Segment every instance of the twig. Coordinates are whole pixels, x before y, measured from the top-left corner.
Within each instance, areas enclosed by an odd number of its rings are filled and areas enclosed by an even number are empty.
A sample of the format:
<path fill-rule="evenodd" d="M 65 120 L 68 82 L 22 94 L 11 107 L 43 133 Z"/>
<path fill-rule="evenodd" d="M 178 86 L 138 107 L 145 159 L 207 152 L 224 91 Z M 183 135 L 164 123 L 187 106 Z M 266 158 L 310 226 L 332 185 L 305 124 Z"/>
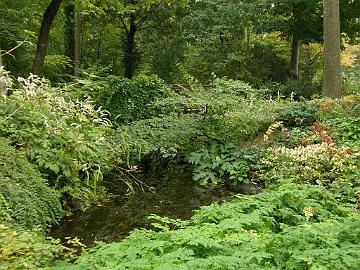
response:
<path fill-rule="evenodd" d="M 1 124 L 8 120 L 9 119 L 21 109 L 30 101 L 28 99 L 27 101 L 23 103 L 20 107 L 13 112 L 1 121 L 0 122 Z"/>
<path fill-rule="evenodd" d="M 21 42 L 16 46 L 3 54 L 2 55 L 0 51 L 0 57 L 7 55 L 9 55 L 15 50 L 20 47 L 26 42 L 27 42 L 27 39 L 25 39 L 25 40 Z"/>
<path fill-rule="evenodd" d="M 153 188 L 149 186 L 145 183 L 137 178 L 127 170 L 123 168 L 119 167 L 119 169 L 125 172 L 137 182 L 141 187 L 144 186 L 147 188 L 149 189 L 147 190 L 153 191 L 154 188 Z M 143 189 L 142 187 L 142 191 L 144 191 Z"/>

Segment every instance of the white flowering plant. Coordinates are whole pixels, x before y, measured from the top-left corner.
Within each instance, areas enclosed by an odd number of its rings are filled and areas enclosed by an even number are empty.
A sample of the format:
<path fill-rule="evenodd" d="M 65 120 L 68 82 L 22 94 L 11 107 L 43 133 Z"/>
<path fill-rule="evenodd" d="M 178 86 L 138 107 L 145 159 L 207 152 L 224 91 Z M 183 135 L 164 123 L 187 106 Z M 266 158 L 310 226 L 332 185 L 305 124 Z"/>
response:
<path fill-rule="evenodd" d="M 334 191 L 339 191 L 348 192 L 354 188 L 357 188 L 360 184 L 360 179 L 357 178 L 360 172 L 360 153 L 354 151 L 350 148 L 346 146 L 337 146 L 331 143 L 322 143 L 290 148 L 280 146 L 269 148 L 267 155 L 261 161 L 261 178 L 266 180 L 269 183 L 277 183 L 289 180 L 296 183 L 306 183 L 324 186 Z"/>
<path fill-rule="evenodd" d="M 27 78 L 19 78 L 13 82 L 6 74 L 1 79 L 7 82 L 7 88 L 12 94 L 8 96 L 2 95 L 0 99 L 0 136 L 8 137 L 16 147 L 24 149 L 28 159 L 37 165 L 39 169 L 48 180 L 50 185 L 63 192 L 64 201 L 88 203 L 99 195 L 99 185 L 103 172 L 109 170 L 113 153 L 110 143 L 112 132 L 111 123 L 107 118 L 107 112 L 96 108 L 90 99 L 76 100 L 69 98 L 61 89 L 52 87 L 44 80 L 32 74 Z M 11 85 L 16 85 L 11 89 Z"/>

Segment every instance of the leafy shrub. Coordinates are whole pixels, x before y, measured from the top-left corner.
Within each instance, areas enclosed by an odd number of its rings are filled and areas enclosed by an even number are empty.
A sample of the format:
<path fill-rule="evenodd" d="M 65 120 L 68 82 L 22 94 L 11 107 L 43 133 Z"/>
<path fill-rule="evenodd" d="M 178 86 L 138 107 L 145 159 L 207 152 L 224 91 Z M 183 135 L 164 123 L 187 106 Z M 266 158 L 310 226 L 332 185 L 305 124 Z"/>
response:
<path fill-rule="evenodd" d="M 348 71 L 342 73 L 342 93 L 346 95 L 355 94 L 359 94 L 360 88 L 360 81 L 359 77 L 360 71 L 360 65 L 358 64 L 357 70 L 346 70 Z"/>
<path fill-rule="evenodd" d="M 337 138 L 343 142 L 353 142 L 360 141 L 360 118 L 351 118 L 347 117 L 349 118 L 338 118 L 331 120 L 330 120 L 326 123 L 328 123 L 332 126 L 337 137 Z"/>
<path fill-rule="evenodd" d="M 188 160 L 191 163 L 195 166 L 194 173 L 194 180 L 200 182 L 200 184 L 214 184 L 223 183 L 228 180 L 231 184 L 235 185 L 239 183 L 247 183 L 251 182 L 252 178 L 251 172 L 254 172 L 255 167 L 261 156 L 261 152 L 259 148 L 251 148 L 237 151 L 235 145 L 229 144 L 224 146 L 214 144 L 208 149 L 202 149 L 189 155 Z"/>
<path fill-rule="evenodd" d="M 60 244 L 60 240 L 57 240 L 49 238 L 45 238 L 42 232 L 36 229 L 24 231 L 20 230 L 16 231 L 0 223 L 0 258 L 1 264 L 0 269 L 5 270 L 24 269 L 48 269 L 47 266 L 51 263 L 59 259 L 69 259 L 75 257 L 76 249 L 73 247 L 81 247 L 77 240 L 69 240 L 67 245 L 71 247 L 66 247 Z"/>
<path fill-rule="evenodd" d="M 319 120 L 320 116 L 316 107 L 316 106 L 309 103 L 303 102 L 293 102 L 284 104 L 278 108 L 277 113 L 278 115 L 276 120 L 283 122 L 284 125 L 288 127 L 304 126 L 308 126 Z"/>
<path fill-rule="evenodd" d="M 334 196 L 320 187 L 304 185 L 284 185 L 272 191 L 267 191 L 255 196 L 242 196 L 229 202 L 220 205 L 215 203 L 198 211 L 189 223 L 181 222 L 177 220 L 159 219 L 160 224 L 164 220 L 164 226 L 156 224 L 157 228 L 163 227 L 161 231 L 137 230 L 122 242 L 110 244 L 100 244 L 79 258 L 74 264 L 62 263 L 57 264 L 53 269 L 108 269 L 112 268 L 125 269 L 282 269 L 324 268 L 339 269 L 357 269 L 360 264 L 359 248 L 360 230 L 356 224 L 360 221 L 359 215 L 352 210 L 339 205 Z M 172 230 L 166 225 L 170 224 L 180 229 Z"/>
<path fill-rule="evenodd" d="M 127 126 L 124 126 L 118 129 L 115 137 L 119 147 L 121 148 L 125 147 L 126 148 L 119 151 L 127 153 L 129 159 L 131 158 L 140 159 L 146 155 L 154 153 L 159 153 L 164 157 L 175 156 L 198 147 L 197 134 L 201 126 L 201 118 L 190 115 L 182 115 L 178 116 L 167 116 L 160 118 L 155 118 L 137 121 L 134 122 Z"/>
<path fill-rule="evenodd" d="M 237 96 L 249 99 L 252 98 L 259 98 L 263 97 L 264 93 L 264 90 L 255 89 L 248 84 L 238 80 L 222 79 L 216 78 L 213 82 L 214 87 L 214 91 L 218 93 L 224 93 L 233 94 Z"/>
<path fill-rule="evenodd" d="M 236 144 L 243 141 L 249 140 L 253 140 L 267 130 L 270 124 L 275 121 L 275 112 L 274 114 L 275 105 L 270 104 L 266 101 L 262 100 L 254 101 L 241 101 L 228 97 L 233 100 L 234 103 L 232 108 L 223 110 L 219 107 L 210 108 L 209 117 L 205 119 L 206 123 L 204 130 L 204 133 L 224 143 L 230 142 Z"/>
<path fill-rule="evenodd" d="M 357 94 L 359 94 L 360 88 L 360 63 L 359 59 L 360 55 L 359 47 L 357 47 L 350 55 L 349 64 L 347 67 L 343 67 L 342 78 L 343 82 L 342 83 L 342 91 L 344 95 Z"/>
<path fill-rule="evenodd" d="M 327 121 L 328 119 L 350 117 L 358 117 L 360 114 L 360 97 L 354 95 L 350 96 L 346 96 L 341 99 L 336 100 L 325 98 L 320 100 L 314 101 L 319 108 L 320 117 L 322 121 Z"/>
<path fill-rule="evenodd" d="M 321 95 L 321 82 L 319 82 L 313 81 L 311 77 L 305 76 L 307 77 L 302 78 L 298 80 L 289 80 L 283 85 L 279 88 L 280 93 L 285 96 L 288 97 L 293 96 L 297 101 L 301 98 L 310 99 L 314 96 L 318 96 Z"/>
<path fill-rule="evenodd" d="M 58 82 L 64 79 L 65 74 L 68 73 L 69 69 L 71 69 L 72 65 L 72 61 L 67 56 L 61 55 L 47 55 L 45 59 L 44 64 L 43 71 L 46 78 L 53 82 Z"/>
<path fill-rule="evenodd" d="M 280 182 L 286 180 L 290 180 L 297 183 L 307 183 L 321 185 L 331 188 L 337 193 L 341 190 L 350 192 L 350 199 L 355 197 L 351 188 L 359 186 L 358 176 L 360 173 L 359 161 L 360 157 L 359 153 L 352 151 L 349 147 L 343 146 L 338 147 L 333 144 L 322 143 L 313 145 L 301 146 L 294 148 L 278 147 L 270 148 L 267 156 L 261 161 L 261 165 L 263 172 L 260 177 L 270 182 Z"/>
<path fill-rule="evenodd" d="M 27 79 L 19 79 L 18 85 L 10 97 L 0 96 L 0 134 L 9 138 L 13 144 L 25 151 L 28 158 L 37 165 L 40 171 L 45 175 L 51 185 L 60 190 L 71 201 L 79 200 L 85 203 L 90 201 L 93 197 L 97 195 L 99 183 L 102 177 L 102 172 L 110 169 L 112 156 L 110 142 L 112 131 L 110 122 L 106 117 L 106 113 L 99 109 L 95 109 L 93 103 L 89 99 L 81 101 L 68 98 L 58 89 L 52 88 L 35 76 L 31 76 Z"/>
<path fill-rule="evenodd" d="M 149 118 L 157 115 L 157 112 L 151 109 L 151 104 L 158 98 L 169 96 L 169 91 L 163 81 L 156 77 L 139 76 L 131 80 L 117 77 L 110 77 L 107 79 L 108 83 L 108 89 L 105 89 L 103 93 L 100 93 L 97 99 L 97 103 L 102 105 L 109 111 L 113 118 L 117 122 L 121 124 L 137 120 Z"/>
<path fill-rule="evenodd" d="M 236 144 L 240 141 L 256 138 L 262 132 L 266 131 L 267 127 L 275 120 L 275 110 L 277 105 L 261 99 L 255 99 L 256 95 L 260 95 L 256 90 L 243 83 L 235 81 L 228 82 L 223 80 L 217 80 L 218 84 L 216 87 L 210 90 L 199 89 L 188 94 L 182 101 L 185 108 L 191 108 L 197 111 L 202 120 L 202 131 L 203 135 L 221 142 L 226 143 L 231 142 Z M 249 92 L 247 98 L 243 97 L 245 89 Z M 229 88 L 225 87 L 232 86 Z"/>
<path fill-rule="evenodd" d="M 0 137 L 0 151 L 1 155 L 0 164 L 0 223 L 7 223 L 18 226 L 28 228 L 35 226 L 40 226 L 43 228 L 55 223 L 61 218 L 62 210 L 58 194 L 48 186 L 45 180 L 41 178 L 40 174 L 33 166 L 29 164 L 24 155 L 8 145 L 8 141 Z"/>

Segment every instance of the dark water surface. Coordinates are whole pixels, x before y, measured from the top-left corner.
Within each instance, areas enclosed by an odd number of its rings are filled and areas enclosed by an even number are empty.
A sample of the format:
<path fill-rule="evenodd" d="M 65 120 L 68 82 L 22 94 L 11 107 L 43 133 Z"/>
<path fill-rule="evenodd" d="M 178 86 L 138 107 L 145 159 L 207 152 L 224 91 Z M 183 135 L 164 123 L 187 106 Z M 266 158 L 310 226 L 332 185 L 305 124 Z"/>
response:
<path fill-rule="evenodd" d="M 65 219 L 59 228 L 55 229 L 51 234 L 52 237 L 63 239 L 66 237 L 78 237 L 85 245 L 91 245 L 96 241 L 111 242 L 118 241 L 126 237 L 133 228 L 149 228 L 151 222 L 147 217 L 151 214 L 176 218 L 187 219 L 192 216 L 193 210 L 197 209 L 202 205 L 209 205 L 214 201 L 219 199 L 220 196 L 214 196 L 210 190 L 196 185 L 192 178 L 192 173 L 190 169 L 185 166 L 175 166 L 177 167 L 163 168 L 160 173 L 148 173 L 138 177 L 148 185 L 154 188 L 152 191 L 146 188 L 142 191 L 139 187 L 135 195 L 126 196 L 122 195 L 117 197 L 101 206 L 94 207 L 81 213 L 76 213 L 70 217 Z M 113 192 L 115 196 L 117 192 Z"/>

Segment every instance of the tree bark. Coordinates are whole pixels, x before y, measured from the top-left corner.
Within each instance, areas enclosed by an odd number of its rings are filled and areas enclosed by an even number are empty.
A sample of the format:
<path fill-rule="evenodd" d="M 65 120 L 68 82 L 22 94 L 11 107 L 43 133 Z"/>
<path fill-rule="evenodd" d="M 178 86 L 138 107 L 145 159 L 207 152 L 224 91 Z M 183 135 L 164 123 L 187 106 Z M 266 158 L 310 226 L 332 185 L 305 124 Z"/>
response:
<path fill-rule="evenodd" d="M 75 36 L 75 47 L 74 66 L 74 75 L 77 76 L 79 75 L 79 71 L 81 62 L 81 34 L 82 22 L 82 18 L 81 14 L 79 10 L 77 10 L 76 13 L 76 17 Z"/>
<path fill-rule="evenodd" d="M 41 76 L 42 74 L 42 70 L 45 57 L 48 45 L 48 39 L 51 26 L 54 20 L 58 10 L 62 2 L 62 0 L 52 0 L 50 4 L 48 6 L 43 16 L 40 31 L 38 36 L 37 47 L 32 69 L 33 74 L 34 74 Z"/>
<path fill-rule="evenodd" d="M 69 74 L 74 74 L 75 51 L 75 5 L 74 0 L 67 0 L 65 1 L 64 12 L 65 17 L 64 30 L 64 50 L 65 56 L 67 56 L 71 61 L 71 66 L 68 70 Z"/>
<path fill-rule="evenodd" d="M 340 56 L 341 52 L 340 41 L 340 19 L 339 4 L 339 0 L 323 0 L 324 18 L 324 73 L 323 92 L 323 96 L 334 98 L 341 98 L 341 67 Z"/>
<path fill-rule="evenodd" d="M 291 73 L 290 75 L 291 79 L 296 80 L 299 78 L 299 66 L 300 44 L 300 40 L 293 36 L 292 40 L 291 53 Z"/>
<path fill-rule="evenodd" d="M 137 29 L 134 15 L 133 15 L 131 16 L 130 17 L 130 25 L 129 29 L 127 29 L 126 33 L 126 37 L 124 41 L 124 60 L 123 58 L 125 73 L 125 77 L 130 79 L 133 77 L 136 70 L 140 61 L 140 55 L 136 47 L 135 36 Z"/>

